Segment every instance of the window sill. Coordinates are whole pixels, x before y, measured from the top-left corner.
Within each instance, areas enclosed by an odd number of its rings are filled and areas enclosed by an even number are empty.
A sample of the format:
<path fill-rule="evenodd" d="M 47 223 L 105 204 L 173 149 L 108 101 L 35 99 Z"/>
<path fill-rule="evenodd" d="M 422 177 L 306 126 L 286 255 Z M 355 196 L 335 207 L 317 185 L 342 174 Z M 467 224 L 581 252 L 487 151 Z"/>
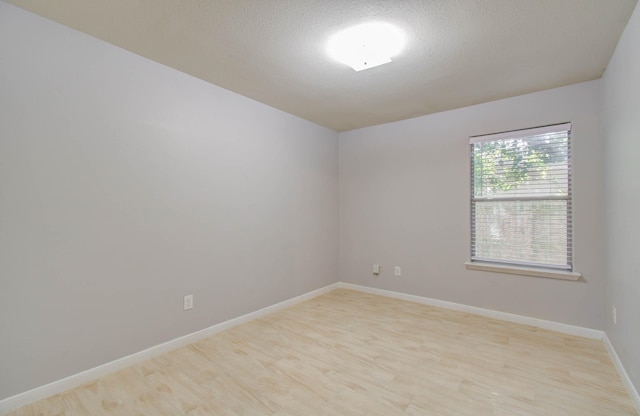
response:
<path fill-rule="evenodd" d="M 499 264 L 467 261 L 465 265 L 467 269 L 491 272 L 511 274 L 531 276 L 575 281 L 579 280 L 582 276 L 580 273 L 567 271 L 549 270 L 508 265 L 503 265 Z"/>

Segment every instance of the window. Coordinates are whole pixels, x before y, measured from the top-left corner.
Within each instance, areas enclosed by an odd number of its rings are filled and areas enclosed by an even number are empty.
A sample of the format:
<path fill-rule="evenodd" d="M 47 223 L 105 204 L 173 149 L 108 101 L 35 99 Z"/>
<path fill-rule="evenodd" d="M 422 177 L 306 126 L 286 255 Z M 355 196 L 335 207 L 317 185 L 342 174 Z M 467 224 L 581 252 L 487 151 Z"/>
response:
<path fill-rule="evenodd" d="M 542 127 L 474 137 L 470 137 L 471 185 L 471 263 L 483 263 L 548 270 L 572 272 L 572 205 L 571 182 L 571 123 L 566 123 Z"/>

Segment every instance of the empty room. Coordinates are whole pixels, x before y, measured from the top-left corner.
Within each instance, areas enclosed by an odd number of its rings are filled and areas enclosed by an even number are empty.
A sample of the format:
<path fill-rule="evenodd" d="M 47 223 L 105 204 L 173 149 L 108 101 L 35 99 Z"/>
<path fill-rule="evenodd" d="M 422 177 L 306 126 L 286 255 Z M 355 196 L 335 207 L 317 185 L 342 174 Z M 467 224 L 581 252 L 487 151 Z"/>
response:
<path fill-rule="evenodd" d="M 640 415 L 640 270 L 638 263 L 640 224 L 640 11 L 637 0 L 426 0 L 422 1 L 202 0 L 0 0 L 0 415 L 44 415 L 493 415 Z"/>

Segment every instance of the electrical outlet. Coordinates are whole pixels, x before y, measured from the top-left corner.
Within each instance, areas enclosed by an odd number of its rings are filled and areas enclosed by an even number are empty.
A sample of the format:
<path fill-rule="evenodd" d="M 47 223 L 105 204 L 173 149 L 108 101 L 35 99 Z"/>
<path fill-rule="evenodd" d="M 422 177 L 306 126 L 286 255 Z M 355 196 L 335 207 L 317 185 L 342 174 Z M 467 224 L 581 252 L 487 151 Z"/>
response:
<path fill-rule="evenodd" d="M 612 316 L 613 324 L 617 324 L 617 311 L 615 306 L 613 306 L 612 309 Z"/>
<path fill-rule="evenodd" d="M 372 268 L 372 271 L 374 275 L 379 275 L 380 273 L 380 265 L 378 264 L 374 264 Z"/>
<path fill-rule="evenodd" d="M 394 271 L 395 269 L 395 276 L 401 276 L 401 267 L 399 266 L 395 266 Z"/>
<path fill-rule="evenodd" d="M 192 294 L 190 295 L 185 295 L 183 304 L 184 310 L 189 310 L 193 308 L 193 296 Z"/>

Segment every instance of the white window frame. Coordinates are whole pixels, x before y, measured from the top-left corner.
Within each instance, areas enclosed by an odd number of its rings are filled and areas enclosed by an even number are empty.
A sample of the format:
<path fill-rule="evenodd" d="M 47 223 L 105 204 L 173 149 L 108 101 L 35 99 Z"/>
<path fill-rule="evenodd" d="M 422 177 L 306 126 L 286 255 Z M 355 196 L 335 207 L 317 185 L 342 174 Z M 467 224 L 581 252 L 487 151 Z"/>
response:
<path fill-rule="evenodd" d="M 573 264 L 572 239 L 572 204 L 571 165 L 572 161 L 571 146 L 571 123 L 562 123 L 552 125 L 470 137 L 469 141 L 470 157 L 470 188 L 471 192 L 470 199 L 470 215 L 471 219 L 470 228 L 471 235 L 470 246 L 470 259 L 465 264 L 467 269 L 532 276 L 573 280 L 577 280 L 581 278 L 580 274 L 574 271 Z M 568 248 L 567 252 L 568 256 L 566 267 L 550 267 L 546 265 L 528 264 L 524 262 L 513 262 L 494 260 L 488 261 L 474 257 L 474 204 L 480 200 L 474 196 L 474 171 L 473 166 L 474 160 L 473 150 L 474 144 L 499 140 L 524 138 L 549 133 L 559 132 L 560 131 L 568 131 L 568 174 L 569 178 L 567 202 L 568 206 L 567 218 Z M 510 198 L 510 200 L 520 200 L 520 198 Z M 508 199 L 494 198 L 498 201 Z M 522 200 L 530 199 L 523 196 Z"/>

